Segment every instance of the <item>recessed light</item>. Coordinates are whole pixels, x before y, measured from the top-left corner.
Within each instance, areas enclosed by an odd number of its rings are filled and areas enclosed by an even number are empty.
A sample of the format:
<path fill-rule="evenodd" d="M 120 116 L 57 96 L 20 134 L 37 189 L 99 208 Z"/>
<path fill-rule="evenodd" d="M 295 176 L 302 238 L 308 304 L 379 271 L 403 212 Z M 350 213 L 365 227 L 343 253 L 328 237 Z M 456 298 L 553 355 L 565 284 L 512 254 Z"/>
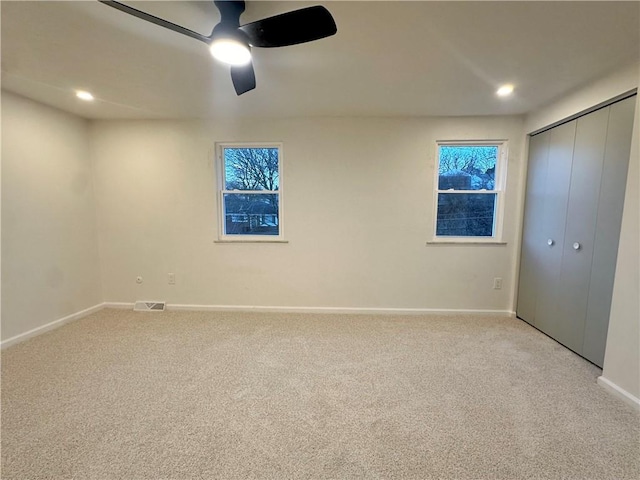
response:
<path fill-rule="evenodd" d="M 94 96 L 90 93 L 86 91 L 83 91 L 80 90 L 76 91 L 76 96 L 80 99 L 81 99 L 85 101 L 92 101 L 94 100 Z"/>
<path fill-rule="evenodd" d="M 515 86 L 508 84 L 501 86 L 496 92 L 497 95 L 503 97 L 508 96 L 512 94 Z"/>

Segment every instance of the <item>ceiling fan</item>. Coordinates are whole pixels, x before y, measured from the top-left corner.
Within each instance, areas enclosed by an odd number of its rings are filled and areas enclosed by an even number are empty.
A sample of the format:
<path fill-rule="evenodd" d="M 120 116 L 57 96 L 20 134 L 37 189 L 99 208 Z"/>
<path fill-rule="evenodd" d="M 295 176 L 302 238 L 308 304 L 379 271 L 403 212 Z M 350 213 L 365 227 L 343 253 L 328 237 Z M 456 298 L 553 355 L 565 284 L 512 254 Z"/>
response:
<path fill-rule="evenodd" d="M 328 10 L 322 6 L 313 6 L 292 11 L 246 24 L 240 25 L 240 15 L 245 11 L 245 1 L 227 1 L 213 0 L 220 13 L 221 19 L 208 37 L 201 34 L 116 1 L 98 0 L 102 3 L 126 13 L 208 44 L 212 55 L 217 59 L 230 65 L 231 77 L 236 93 L 240 95 L 255 88 L 256 82 L 251 57 L 251 47 L 267 48 L 288 46 L 317 40 L 333 35 L 338 31 L 335 22 Z"/>

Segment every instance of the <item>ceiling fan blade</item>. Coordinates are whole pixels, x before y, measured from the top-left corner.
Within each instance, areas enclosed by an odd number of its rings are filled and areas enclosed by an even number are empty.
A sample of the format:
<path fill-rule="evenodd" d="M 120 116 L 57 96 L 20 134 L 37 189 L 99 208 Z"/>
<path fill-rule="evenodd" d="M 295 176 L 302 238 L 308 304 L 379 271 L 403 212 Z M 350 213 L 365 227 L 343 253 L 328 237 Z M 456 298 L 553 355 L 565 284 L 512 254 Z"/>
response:
<path fill-rule="evenodd" d="M 136 9 L 122 3 L 116 1 L 106 0 L 98 0 L 99 2 L 126 13 L 176 32 L 206 43 L 210 43 L 210 38 L 178 25 Z"/>
<path fill-rule="evenodd" d="M 253 66 L 251 62 L 246 65 L 240 66 L 231 66 L 231 76 L 234 87 L 238 96 L 251 90 L 256 87 L 256 80 Z"/>
<path fill-rule="evenodd" d="M 248 35 L 250 45 L 257 47 L 281 47 L 313 41 L 333 35 L 338 31 L 334 20 L 329 11 L 324 6 L 313 6 L 278 15 L 240 26 L 239 29 Z"/>

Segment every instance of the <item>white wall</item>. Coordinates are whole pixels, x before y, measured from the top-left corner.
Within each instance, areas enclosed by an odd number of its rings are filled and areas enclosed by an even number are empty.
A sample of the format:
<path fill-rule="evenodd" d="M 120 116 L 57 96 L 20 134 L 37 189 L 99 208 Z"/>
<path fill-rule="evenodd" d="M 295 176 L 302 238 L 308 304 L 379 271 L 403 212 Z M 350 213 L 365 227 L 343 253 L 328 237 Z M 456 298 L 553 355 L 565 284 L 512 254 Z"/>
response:
<path fill-rule="evenodd" d="M 531 133 L 589 109 L 638 87 L 638 64 L 636 63 L 610 74 L 587 85 L 540 109 L 529 113 L 525 119 L 525 133 Z"/>
<path fill-rule="evenodd" d="M 640 400 L 640 232 L 640 202 L 639 198 L 640 160 L 640 102 L 637 98 L 630 162 L 625 197 L 617 265 L 603 374 L 604 378 L 618 386 Z"/>
<path fill-rule="evenodd" d="M 513 285 L 523 158 L 522 117 L 495 118 L 389 119 L 342 118 L 240 121 L 212 123 L 180 121 L 98 121 L 91 125 L 91 144 L 99 218 L 99 230 L 105 300 L 111 302 L 132 302 L 138 299 L 160 299 L 172 304 L 300 307 L 512 310 L 511 290 Z M 504 239 L 507 246 L 458 246 L 426 245 L 432 234 L 435 141 L 439 139 L 510 139 Z M 213 152 L 215 141 L 284 141 L 284 228 L 288 244 L 214 244 L 218 230 Z M 493 277 L 503 277 L 505 287 L 499 291 L 492 289 Z M 167 285 L 167 272 L 176 273 L 176 286 Z M 143 275 L 144 283 L 136 285 L 136 275 Z"/>
<path fill-rule="evenodd" d="M 100 303 L 101 295 L 95 209 L 88 145 L 88 123 L 79 118 L 9 93 L 2 90 L 2 339 L 6 340 Z"/>
<path fill-rule="evenodd" d="M 639 281 L 640 261 L 640 244 L 638 229 L 640 205 L 638 199 L 638 178 L 640 174 L 638 164 L 640 119 L 639 121 L 640 106 L 636 99 L 636 118 L 634 128 L 622 223 L 612 304 L 604 364 L 603 377 L 617 388 L 635 397 L 640 398 L 640 289 Z M 575 114 L 638 87 L 640 83 L 640 65 L 634 65 L 584 87 L 561 100 L 528 115 L 525 121 L 525 131 L 531 132 Z"/>

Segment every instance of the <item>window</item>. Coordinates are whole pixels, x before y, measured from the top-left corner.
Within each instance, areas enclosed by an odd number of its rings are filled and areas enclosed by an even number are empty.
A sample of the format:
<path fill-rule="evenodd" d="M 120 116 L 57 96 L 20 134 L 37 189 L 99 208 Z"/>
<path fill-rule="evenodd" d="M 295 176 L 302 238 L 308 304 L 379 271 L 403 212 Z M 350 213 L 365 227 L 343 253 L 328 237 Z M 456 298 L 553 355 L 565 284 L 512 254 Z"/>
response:
<path fill-rule="evenodd" d="M 282 182 L 281 178 L 282 160 L 282 149 L 280 144 L 217 144 L 217 153 L 219 168 L 220 240 L 241 241 L 282 241 Z"/>
<path fill-rule="evenodd" d="M 502 196 L 506 165 L 506 141 L 486 142 L 439 142 L 437 156 L 436 218 L 435 233 L 436 240 L 485 241 L 499 241 L 501 233 Z"/>

